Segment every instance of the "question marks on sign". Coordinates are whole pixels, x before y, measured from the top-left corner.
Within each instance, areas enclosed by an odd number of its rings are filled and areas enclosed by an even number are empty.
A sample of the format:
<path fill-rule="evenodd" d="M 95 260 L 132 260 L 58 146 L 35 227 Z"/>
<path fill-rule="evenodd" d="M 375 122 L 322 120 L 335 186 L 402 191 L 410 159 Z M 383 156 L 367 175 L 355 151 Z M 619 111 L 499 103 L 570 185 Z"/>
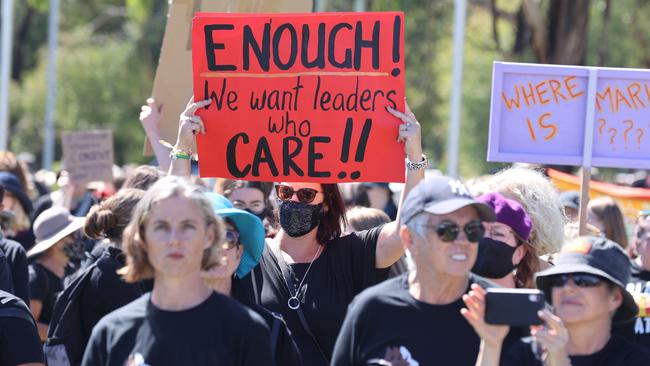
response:
<path fill-rule="evenodd" d="M 625 147 L 626 151 L 627 149 L 628 139 L 628 135 L 629 131 L 633 129 L 634 125 L 634 123 L 630 120 L 625 120 L 623 123 L 627 126 L 629 126 L 624 130 L 623 135 L 623 136 Z"/>
<path fill-rule="evenodd" d="M 617 130 L 615 128 L 611 128 L 608 130 L 610 134 L 610 143 L 613 144 L 617 134 Z"/>
<path fill-rule="evenodd" d="M 599 135 L 602 135 L 603 130 L 606 125 L 606 120 L 602 118 L 599 118 L 599 125 L 598 132 L 599 130 Z"/>
<path fill-rule="evenodd" d="M 645 135 L 645 128 L 642 127 L 636 128 L 634 121 L 628 119 L 621 122 L 625 125 L 622 134 L 625 150 L 628 150 L 628 140 L 633 137 L 635 141 L 632 141 L 632 143 L 636 142 L 637 146 L 637 150 L 641 150 L 641 142 Z M 609 124 L 605 118 L 598 118 L 598 131 L 600 138 L 609 138 L 609 142 L 613 150 L 616 150 L 616 139 L 619 135 L 618 130 L 619 125 L 615 123 L 613 125 L 616 127 L 609 127 L 613 124 Z M 647 127 L 650 127 L 649 123 Z M 608 136 L 604 136 L 605 133 Z"/>

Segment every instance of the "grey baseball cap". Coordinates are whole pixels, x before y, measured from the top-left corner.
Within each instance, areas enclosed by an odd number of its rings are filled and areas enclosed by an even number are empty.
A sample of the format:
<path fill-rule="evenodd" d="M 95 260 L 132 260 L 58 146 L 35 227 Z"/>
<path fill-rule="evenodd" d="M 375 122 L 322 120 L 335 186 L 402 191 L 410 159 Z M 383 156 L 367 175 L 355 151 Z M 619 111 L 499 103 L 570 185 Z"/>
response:
<path fill-rule="evenodd" d="M 445 176 L 436 176 L 424 179 L 409 192 L 400 211 L 401 224 L 408 224 L 409 221 L 422 212 L 439 215 L 448 214 L 465 207 L 472 206 L 477 210 L 479 217 L 482 221 L 493 222 L 496 218 L 492 208 L 488 205 L 477 201 L 470 193 L 463 183 L 458 180 Z"/>

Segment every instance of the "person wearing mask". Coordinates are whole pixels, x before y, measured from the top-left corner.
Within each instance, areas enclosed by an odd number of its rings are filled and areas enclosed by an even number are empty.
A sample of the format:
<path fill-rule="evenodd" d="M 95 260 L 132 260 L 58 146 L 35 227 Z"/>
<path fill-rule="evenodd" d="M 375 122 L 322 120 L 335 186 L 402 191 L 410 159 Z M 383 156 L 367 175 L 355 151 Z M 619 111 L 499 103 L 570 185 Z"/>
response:
<path fill-rule="evenodd" d="M 477 255 L 479 240 L 483 237 L 485 230 L 482 222 L 491 222 L 495 219 L 492 208 L 475 200 L 461 182 L 448 177 L 439 176 L 426 179 L 418 184 L 407 197 L 400 213 L 401 221 L 400 237 L 404 247 L 410 252 L 415 268 L 410 272 L 365 290 L 351 303 L 336 344 L 331 365 L 469 365 L 475 360 L 479 350 L 479 338 L 459 313 L 462 303 L 461 296 L 466 293 L 472 283 L 479 282 L 485 286 L 488 282 L 470 272 Z"/>
<path fill-rule="evenodd" d="M 633 328 L 634 339 L 639 343 L 644 345 L 650 349 L 650 210 L 641 210 L 637 216 L 635 227 L 635 235 L 632 241 L 632 246 L 637 255 L 631 262 L 631 278 L 626 288 L 632 295 L 639 308 L 639 311 L 634 321 Z M 628 334 L 632 332 L 624 328 L 623 334 Z"/>
<path fill-rule="evenodd" d="M 650 350 L 611 333 L 612 324 L 630 321 L 637 314 L 638 309 L 631 294 L 624 289 L 630 275 L 629 258 L 619 245 L 603 237 L 580 237 L 564 245 L 555 266 L 538 273 L 535 278 L 538 288 L 543 291 L 554 307 L 554 314 L 547 309 L 540 311 L 540 318 L 545 322 L 545 326 L 531 326 L 532 338 L 520 341 L 505 351 L 501 349 L 501 344 L 508 330 L 507 326 L 490 325 L 484 322 L 485 306 L 485 289 L 475 285 L 464 298 L 466 307 L 461 312 L 481 337 L 481 352 L 477 359 L 476 365 L 488 366 L 492 365 L 519 366 L 537 365 L 558 366 L 600 365 L 615 366 L 640 366 L 650 364 Z"/>
<path fill-rule="evenodd" d="M 249 301 L 248 294 L 239 287 L 237 280 L 246 276 L 258 263 L 264 248 L 264 228 L 261 220 L 257 217 L 246 211 L 234 207 L 228 199 L 215 193 L 206 193 L 212 202 L 215 214 L 224 220 L 225 228 L 225 239 L 218 251 L 224 260 L 224 264 L 204 273 L 204 278 L 209 286 L 219 293 L 232 297 L 256 312 L 263 318 L 271 331 L 271 344 L 276 364 L 289 366 L 302 365 L 300 354 L 280 314 L 270 312 L 258 304 L 259 301 Z"/>
<path fill-rule="evenodd" d="M 215 292 L 204 283 L 201 275 L 201 271 L 220 264 L 218 250 L 224 239 L 223 222 L 214 215 L 211 204 L 198 187 L 183 178 L 165 177 L 154 184 L 136 206 L 129 224 L 125 230 L 122 244 L 127 265 L 120 271 L 129 283 L 153 278 L 154 283 L 152 291 L 107 315 L 94 327 L 81 365 L 110 365 L 121 366 L 125 364 L 178 365 L 274 365 L 270 345 L 269 330 L 261 317 L 228 297 Z"/>
<path fill-rule="evenodd" d="M 134 209 L 137 204 L 144 195 L 144 190 L 124 188 L 114 195 L 99 204 L 92 207 L 84 222 L 83 233 L 88 237 L 95 240 L 99 240 L 97 247 L 102 249 L 95 264 L 87 270 L 91 272 L 87 275 L 79 272 L 78 276 L 86 276 L 87 280 L 78 296 L 80 296 L 77 317 L 78 321 L 79 338 L 75 340 L 78 344 L 66 349 L 68 358 L 72 365 L 78 365 L 82 362 L 83 353 L 93 328 L 103 316 L 135 300 L 151 289 L 151 284 L 141 282 L 127 283 L 116 272 L 125 265 L 125 257 L 122 250 L 122 240 L 123 232 L 130 220 Z M 64 298 L 60 296 L 55 305 L 55 312 L 67 310 L 69 303 L 72 299 Z M 50 332 L 47 337 L 53 337 L 52 329 L 55 325 L 50 323 Z"/>
<path fill-rule="evenodd" d="M 0 365 L 36 366 L 45 365 L 45 362 L 35 321 L 31 314 L 29 309 L 25 303 L 17 297 L 7 292 L 0 290 Z"/>
<path fill-rule="evenodd" d="M 4 193 L 2 202 L 3 206 L 3 215 L 9 215 L 3 220 L 6 220 L 2 228 L 7 238 L 17 241 L 27 250 L 34 245 L 34 235 L 30 227 L 30 216 L 33 210 L 32 202 L 21 185 L 19 180 L 14 174 L 7 172 L 0 172 L 0 186 L 4 188 Z"/>
<path fill-rule="evenodd" d="M 477 259 L 473 267 L 472 272 L 480 276 L 484 277 L 501 286 L 511 288 L 519 287 L 534 288 L 533 276 L 540 268 L 540 262 L 535 249 L 527 242 L 532 229 L 532 222 L 522 206 L 516 201 L 509 199 L 498 193 L 492 192 L 478 197 L 477 200 L 489 206 L 494 210 L 496 217 L 496 222 L 484 223 L 486 230 L 485 236 L 479 242 Z"/>
<path fill-rule="evenodd" d="M 27 256 L 34 259 L 33 263 L 29 265 L 30 303 L 29 307 L 38 323 L 39 334 L 42 340 L 46 339 L 48 327 L 57 295 L 63 288 L 63 279 L 65 275 L 65 268 L 70 259 L 80 257 L 83 252 L 83 245 L 77 240 L 79 231 L 83 225 L 83 218 L 73 217 L 64 207 L 54 207 L 43 211 L 36 220 L 34 224 L 34 231 L 36 239 L 36 245 L 28 251 Z"/>
<path fill-rule="evenodd" d="M 564 240 L 564 229 L 565 219 L 557 190 L 549 180 L 541 172 L 531 169 L 518 167 L 504 170 L 491 177 L 487 182 L 488 192 L 497 192 L 520 203 L 532 221 L 533 228 L 528 239 L 529 246 L 534 248 L 538 257 L 559 252 Z M 545 262 L 541 262 L 542 270 L 549 265 Z"/>
<path fill-rule="evenodd" d="M 264 223 L 266 234 L 272 236 L 276 233 L 276 229 L 277 224 L 274 213 L 274 208 L 270 200 L 270 195 L 273 188 L 273 183 L 269 182 L 252 182 L 241 180 L 226 180 L 223 184 L 223 195 L 229 199 L 235 208 L 245 210 L 261 219 Z"/>
<path fill-rule="evenodd" d="M 623 249 L 628 250 L 628 239 L 623 215 L 617 203 L 610 197 L 600 197 L 589 201 L 587 208 L 587 222 L 599 229 L 602 234 L 609 239 L 619 244 Z"/>
<path fill-rule="evenodd" d="M 316 366 L 329 364 L 334 345 L 349 304 L 358 293 L 384 279 L 377 276 L 377 269 L 387 268 L 399 259 L 404 251 L 399 238 L 399 222 L 395 221 L 371 230 L 342 236 L 341 223 L 346 213 L 338 185 L 306 182 L 282 182 L 275 187 L 279 203 L 278 210 L 280 229 L 275 237 L 267 240 L 267 244 L 258 268 L 251 276 L 255 276 L 260 304 L 267 309 L 283 316 L 300 350 L 304 364 Z M 405 145 L 407 172 L 403 196 L 424 177 L 424 169 L 427 163 L 421 147 L 420 125 L 407 106 L 406 114 L 387 107 L 388 112 L 402 120 L 397 141 Z M 197 110 L 210 104 L 211 100 L 195 102 L 192 98 L 181 116 L 178 139 L 173 151 L 188 151 L 194 143 L 195 133 L 205 133 L 205 127 L 199 116 L 194 115 Z M 190 160 L 178 158 L 172 160 L 170 172 L 175 175 L 190 176 Z M 255 292 L 251 284 L 250 291 Z"/>

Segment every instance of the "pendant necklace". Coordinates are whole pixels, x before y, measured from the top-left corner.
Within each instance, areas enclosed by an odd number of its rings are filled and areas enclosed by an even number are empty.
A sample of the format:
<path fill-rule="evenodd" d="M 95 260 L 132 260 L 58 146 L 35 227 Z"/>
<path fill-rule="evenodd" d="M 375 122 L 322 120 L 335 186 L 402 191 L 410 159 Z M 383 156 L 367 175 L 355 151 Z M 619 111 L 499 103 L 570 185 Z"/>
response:
<path fill-rule="evenodd" d="M 300 301 L 298 298 L 302 285 L 306 278 L 313 263 L 320 253 L 323 247 L 319 245 L 319 247 L 313 258 L 310 263 L 305 273 L 296 290 L 296 294 L 293 294 L 289 286 L 287 286 L 289 292 L 292 296 L 288 299 L 287 304 L 290 309 L 295 310 L 300 307 Z"/>

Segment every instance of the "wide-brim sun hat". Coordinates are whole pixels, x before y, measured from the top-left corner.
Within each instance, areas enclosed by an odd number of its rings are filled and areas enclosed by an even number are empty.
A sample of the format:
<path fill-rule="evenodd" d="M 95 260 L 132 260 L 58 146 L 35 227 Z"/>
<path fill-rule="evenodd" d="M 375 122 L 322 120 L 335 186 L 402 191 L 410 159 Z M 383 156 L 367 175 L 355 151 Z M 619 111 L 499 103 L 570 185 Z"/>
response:
<path fill-rule="evenodd" d="M 236 270 L 235 273 L 238 278 L 243 278 L 258 264 L 263 252 L 265 243 L 265 230 L 262 221 L 256 216 L 244 210 L 233 208 L 231 202 L 223 196 L 215 193 L 208 193 L 207 195 L 212 204 L 215 214 L 225 219 L 226 218 L 233 222 L 239 232 L 240 243 L 243 245 L 243 251 L 239 265 Z"/>
<path fill-rule="evenodd" d="M 550 303 L 551 299 L 551 277 L 555 275 L 578 273 L 592 274 L 604 278 L 620 288 L 623 296 L 623 302 L 616 311 L 612 320 L 616 324 L 630 321 L 638 315 L 638 307 L 633 297 L 626 289 L 626 285 L 629 281 L 631 269 L 629 258 L 622 248 L 614 242 L 603 237 L 586 236 L 575 239 L 564 245 L 559 257 L 554 266 L 540 272 L 535 275 L 537 287 L 544 292 Z"/>
<path fill-rule="evenodd" d="M 67 236 L 81 229 L 85 223 L 85 218 L 72 216 L 69 211 L 62 207 L 53 207 L 44 211 L 38 216 L 34 222 L 35 245 L 26 253 L 29 258 L 40 254 L 46 251 Z"/>

